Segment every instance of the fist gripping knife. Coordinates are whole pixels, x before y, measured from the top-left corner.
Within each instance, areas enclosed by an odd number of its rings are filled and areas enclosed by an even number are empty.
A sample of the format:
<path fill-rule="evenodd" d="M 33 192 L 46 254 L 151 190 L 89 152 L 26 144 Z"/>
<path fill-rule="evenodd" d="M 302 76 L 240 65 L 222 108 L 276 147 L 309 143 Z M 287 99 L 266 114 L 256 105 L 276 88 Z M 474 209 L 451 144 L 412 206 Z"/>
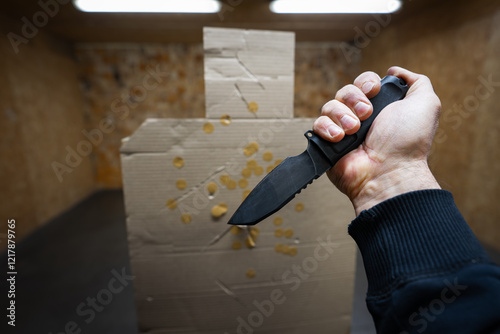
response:
<path fill-rule="evenodd" d="M 387 76 L 382 79 L 380 92 L 370 100 L 373 106 L 373 112 L 369 118 L 361 122 L 360 129 L 354 134 L 345 136 L 341 141 L 334 143 L 324 140 L 310 130 L 304 134 L 308 141 L 307 149 L 299 155 L 287 158 L 262 179 L 246 198 L 232 216 L 228 223 L 234 225 L 254 225 L 279 210 L 295 197 L 294 196 L 335 165 L 338 160 L 362 144 L 375 118 L 389 104 L 404 98 L 409 88 L 403 80 L 394 76 Z"/>

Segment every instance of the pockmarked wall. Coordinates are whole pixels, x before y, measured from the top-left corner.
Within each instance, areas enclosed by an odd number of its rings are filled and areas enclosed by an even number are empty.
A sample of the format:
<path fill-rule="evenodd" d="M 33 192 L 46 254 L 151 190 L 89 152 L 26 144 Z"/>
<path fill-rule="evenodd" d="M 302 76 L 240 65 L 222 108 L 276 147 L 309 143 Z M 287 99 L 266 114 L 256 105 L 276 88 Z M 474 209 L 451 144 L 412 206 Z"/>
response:
<path fill-rule="evenodd" d="M 79 144 L 84 137 L 82 131 L 87 129 L 83 113 L 83 101 L 78 82 L 77 67 L 70 47 L 65 43 L 54 39 L 40 31 L 36 36 L 19 46 L 17 52 L 7 38 L 0 38 L 0 68 L 2 88 L 0 92 L 0 177 L 2 184 L 0 191 L 0 214 L 2 221 L 16 219 L 16 242 L 36 228 L 85 197 L 94 189 L 94 180 L 91 161 L 88 157 L 78 158 L 74 152 L 80 150 L 86 154 L 90 155 L 92 147 Z M 15 22 L 2 19 L 0 25 L 1 36 L 6 36 L 9 32 L 18 30 Z M 4 239 L 0 239 L 2 247 Z"/>
<path fill-rule="evenodd" d="M 79 63 L 81 88 L 85 99 L 84 107 L 89 129 L 99 129 L 101 123 L 111 124 L 112 128 L 108 133 L 104 133 L 98 145 L 94 147 L 97 185 L 101 187 L 112 188 L 121 188 L 122 182 L 119 155 L 121 139 L 131 135 L 146 118 L 199 118 L 205 116 L 205 96 L 203 74 L 203 49 L 201 44 L 135 44 L 76 44 L 76 53 Z M 360 57 L 355 57 L 348 62 L 344 57 L 338 43 L 298 43 L 295 52 L 295 84 L 294 111 L 295 117 L 317 117 L 324 103 L 333 98 L 338 89 L 352 80 L 358 72 Z"/>
<path fill-rule="evenodd" d="M 460 1 L 447 4 L 437 5 L 403 22 L 391 22 L 377 31 L 369 31 L 369 25 L 359 28 L 363 33 L 345 49 L 351 51 L 346 54 L 362 54 L 362 70 L 371 70 L 383 75 L 391 65 L 398 65 L 429 76 L 442 103 L 442 112 L 429 163 L 438 181 L 443 188 L 452 192 L 459 208 L 480 240 L 492 247 L 499 248 L 500 230 L 500 209 L 498 205 L 500 194 L 500 103 L 500 63 L 497 58 L 500 53 L 500 4 L 490 1 L 473 2 L 469 1 Z"/>

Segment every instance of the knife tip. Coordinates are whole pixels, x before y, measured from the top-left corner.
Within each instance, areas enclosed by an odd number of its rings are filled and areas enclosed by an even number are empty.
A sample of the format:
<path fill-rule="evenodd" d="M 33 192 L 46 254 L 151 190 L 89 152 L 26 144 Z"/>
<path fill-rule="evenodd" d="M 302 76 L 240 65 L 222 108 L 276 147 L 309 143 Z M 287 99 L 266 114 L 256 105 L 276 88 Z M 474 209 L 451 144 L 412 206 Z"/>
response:
<path fill-rule="evenodd" d="M 247 211 L 249 210 L 242 210 L 238 209 L 231 217 L 228 222 L 229 225 L 242 226 L 249 226 L 257 224 L 260 220 L 260 219 L 256 220 L 254 216 Z"/>
<path fill-rule="evenodd" d="M 235 223 L 234 216 L 230 218 L 227 224 L 232 225 L 239 225 L 236 221 Z"/>
<path fill-rule="evenodd" d="M 232 217 L 231 217 L 227 224 L 237 226 L 242 226 L 255 225 L 251 223 L 244 223 L 246 222 L 236 221 L 238 220 L 234 219 L 234 216 Z"/>

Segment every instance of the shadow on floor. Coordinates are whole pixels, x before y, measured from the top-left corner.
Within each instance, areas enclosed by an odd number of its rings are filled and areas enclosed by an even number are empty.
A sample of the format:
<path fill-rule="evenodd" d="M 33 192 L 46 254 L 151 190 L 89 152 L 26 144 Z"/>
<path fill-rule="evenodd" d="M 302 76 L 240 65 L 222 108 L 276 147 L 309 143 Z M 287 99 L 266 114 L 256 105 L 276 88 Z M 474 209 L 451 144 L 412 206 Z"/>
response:
<path fill-rule="evenodd" d="M 1 333 L 30 333 L 57 334 L 61 333 L 124 334 L 134 334 L 138 332 L 128 254 L 123 195 L 121 191 L 103 191 L 96 193 L 58 217 L 16 245 L 16 328 L 9 327 Z M 2 300 L 6 301 L 6 270 L 2 270 Z M 6 268 L 6 253 L 1 255 L 2 268 Z M 2 327 L 7 326 L 6 321 L 2 320 Z"/>

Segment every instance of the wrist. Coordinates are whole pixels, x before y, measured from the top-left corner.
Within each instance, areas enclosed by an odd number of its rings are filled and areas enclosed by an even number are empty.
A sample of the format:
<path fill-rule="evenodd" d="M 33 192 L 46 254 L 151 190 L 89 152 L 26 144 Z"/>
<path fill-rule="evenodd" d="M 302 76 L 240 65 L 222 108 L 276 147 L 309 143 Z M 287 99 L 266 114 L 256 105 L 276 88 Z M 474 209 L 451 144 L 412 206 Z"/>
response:
<path fill-rule="evenodd" d="M 414 191 L 428 189 L 441 189 L 428 167 L 426 161 L 417 161 L 397 166 L 381 173 L 366 182 L 351 200 L 353 204 L 357 217 L 363 210 L 367 210 L 380 203 L 395 196 Z"/>

